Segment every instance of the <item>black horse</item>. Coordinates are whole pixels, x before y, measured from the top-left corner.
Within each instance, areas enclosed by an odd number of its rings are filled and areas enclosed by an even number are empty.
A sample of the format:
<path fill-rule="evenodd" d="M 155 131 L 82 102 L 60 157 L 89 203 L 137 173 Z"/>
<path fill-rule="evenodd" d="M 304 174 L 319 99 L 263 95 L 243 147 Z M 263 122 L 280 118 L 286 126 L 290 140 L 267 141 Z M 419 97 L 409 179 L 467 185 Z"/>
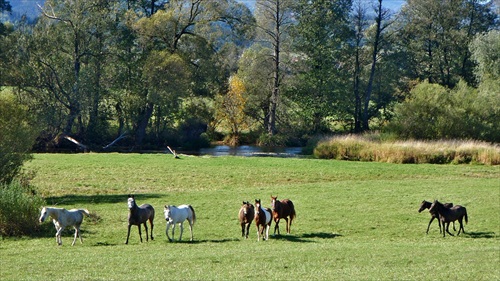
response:
<path fill-rule="evenodd" d="M 141 224 L 145 224 L 144 225 L 146 232 L 146 239 L 148 242 L 148 234 L 147 221 L 149 220 L 151 228 L 151 240 L 153 240 L 153 230 L 154 224 L 153 224 L 155 212 L 153 207 L 149 204 L 142 204 L 141 206 L 137 206 L 135 199 L 133 195 L 128 195 L 128 206 L 129 210 L 128 221 L 128 229 L 127 238 L 125 244 L 128 244 L 131 226 L 137 224 L 139 232 L 140 240 L 142 243 Z"/>
<path fill-rule="evenodd" d="M 418 211 L 419 213 L 426 209 L 430 209 L 432 203 L 425 200 L 423 200 Z M 427 229 L 426 233 L 427 235 L 431 224 L 434 219 L 438 218 L 438 216 L 437 212 L 433 212 L 435 213 L 430 213 L 431 217 Z M 444 206 L 448 208 L 449 208 L 453 207 L 453 203 L 443 203 Z M 440 232 L 441 234 L 441 223 L 439 219 L 438 220 L 438 221 Z M 453 230 L 456 231 L 455 227 L 455 223 L 453 221 Z"/>
<path fill-rule="evenodd" d="M 452 236 L 455 236 L 448 231 L 449 226 L 450 222 L 455 222 L 453 221 L 458 220 L 460 225 L 457 235 L 458 236 L 462 230 L 463 234 L 465 231 L 463 225 L 463 220 L 465 217 L 465 222 L 468 223 L 468 218 L 466 208 L 462 206 L 458 205 L 454 206 L 451 208 L 446 208 L 443 204 L 436 200 L 435 200 L 428 211 L 432 213 L 435 212 L 439 214 L 439 219 L 443 225 L 443 228 L 446 222 L 446 232 Z M 443 230 L 443 237 L 445 237 L 445 231 Z"/>

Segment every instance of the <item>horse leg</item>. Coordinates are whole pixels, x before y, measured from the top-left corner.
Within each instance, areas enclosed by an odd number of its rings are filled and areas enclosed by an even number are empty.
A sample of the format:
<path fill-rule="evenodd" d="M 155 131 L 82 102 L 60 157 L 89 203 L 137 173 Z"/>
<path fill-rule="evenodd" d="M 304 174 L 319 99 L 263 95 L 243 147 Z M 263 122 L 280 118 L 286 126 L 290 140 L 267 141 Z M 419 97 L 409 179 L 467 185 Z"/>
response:
<path fill-rule="evenodd" d="M 80 239 L 81 244 L 83 244 L 83 239 L 81 235 L 80 224 L 78 227 L 78 235 Z"/>
<path fill-rule="evenodd" d="M 149 238 L 148 233 L 147 221 L 145 221 L 144 224 L 146 235 L 146 240 L 148 243 Z M 139 227 L 140 229 L 140 224 Z"/>
<path fill-rule="evenodd" d="M 251 225 L 251 223 L 248 223 L 246 227 L 246 233 L 245 238 L 248 239 L 249 233 L 249 229 Z"/>
<path fill-rule="evenodd" d="M 268 240 L 269 238 L 269 232 L 270 224 L 268 225 L 266 225 L 265 228 L 266 234 L 265 232 L 264 240 Z"/>
<path fill-rule="evenodd" d="M 136 225 L 138 226 L 138 230 L 140 238 L 140 242 L 142 243 L 143 242 L 141 228 L 141 224 Z"/>
<path fill-rule="evenodd" d="M 450 222 L 447 222 L 446 228 L 446 232 L 450 235 L 453 236 L 455 235 L 449 232 L 449 228 Z"/>
<path fill-rule="evenodd" d="M 459 230 L 457 234 L 458 237 L 459 235 L 463 229 L 463 223 L 462 218 L 459 219 L 459 223 L 460 227 L 459 225 Z"/>
<path fill-rule="evenodd" d="M 72 245 L 73 247 L 75 243 L 77 238 L 79 235 L 79 230 L 75 225 L 74 229 L 75 229 L 74 239 Z"/>
<path fill-rule="evenodd" d="M 175 240 L 175 233 L 174 235 L 176 225 L 174 222 L 172 225 L 172 237 L 171 242 L 174 242 Z"/>
<path fill-rule="evenodd" d="M 453 223 L 453 230 L 456 231 L 455 224 L 454 220 Z"/>
<path fill-rule="evenodd" d="M 242 235 L 242 237 L 245 237 L 245 223 L 243 222 L 241 223 L 240 223 Z"/>
<path fill-rule="evenodd" d="M 257 229 L 257 236 L 259 242 L 260 240 L 260 228 L 258 224 L 256 225 Z"/>
<path fill-rule="evenodd" d="M 169 241 L 172 242 L 172 240 L 170 236 L 169 235 L 170 222 L 167 222 L 166 233 L 167 236 Z"/>
<path fill-rule="evenodd" d="M 153 233 L 154 223 L 153 225 L 153 220 L 151 217 L 149 220 L 151 228 L 151 230 L 150 234 L 151 240 L 154 240 Z"/>
<path fill-rule="evenodd" d="M 193 238 L 193 221 L 189 220 L 188 223 L 189 221 L 189 225 L 191 237 L 190 241 L 191 241 L 195 240 Z"/>
<path fill-rule="evenodd" d="M 427 229 L 426 234 L 428 234 L 429 229 L 432 222 L 435 218 L 436 217 L 431 217 L 431 220 L 429 221 Z M 440 230 L 440 234 L 441 232 L 441 225 L 439 221 L 438 219 L 438 221 Z"/>
<path fill-rule="evenodd" d="M 290 228 L 289 221 L 287 217 L 283 218 L 285 219 L 286 225 L 286 230 L 287 234 L 290 234 Z"/>
<path fill-rule="evenodd" d="M 278 231 L 278 235 L 280 235 L 279 226 L 279 224 L 280 218 L 276 219 L 275 218 L 275 222 L 274 237 L 276 234 L 276 230 Z"/>
<path fill-rule="evenodd" d="M 131 224 L 128 224 L 128 228 L 127 237 L 125 244 L 128 244 L 130 232 L 131 226 Z"/>
<path fill-rule="evenodd" d="M 64 227 L 60 227 L 56 233 L 56 241 L 60 247 L 62 244 L 62 240 L 61 235 L 64 229 Z"/>
<path fill-rule="evenodd" d="M 180 234 L 179 241 L 183 240 L 182 239 L 183 229 L 183 222 L 181 222 L 180 225 Z"/>

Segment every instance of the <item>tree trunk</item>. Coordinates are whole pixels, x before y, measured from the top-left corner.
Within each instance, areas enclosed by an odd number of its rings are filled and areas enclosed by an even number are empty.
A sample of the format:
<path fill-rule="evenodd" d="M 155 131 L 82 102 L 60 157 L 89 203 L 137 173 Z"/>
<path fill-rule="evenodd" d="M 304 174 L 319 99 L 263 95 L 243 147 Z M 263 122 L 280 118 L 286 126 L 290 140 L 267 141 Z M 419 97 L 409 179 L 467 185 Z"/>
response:
<path fill-rule="evenodd" d="M 380 40 L 380 36 L 382 28 L 381 26 L 382 16 L 382 0 L 378 0 L 379 3 L 378 8 L 376 20 L 376 31 L 372 55 L 372 61 L 369 79 L 366 91 L 364 103 L 363 114 L 363 130 L 369 130 L 369 103 L 371 99 L 372 90 L 373 86 L 373 82 L 375 74 L 376 66 L 378 51 Z"/>
<path fill-rule="evenodd" d="M 137 125 L 136 134 L 136 138 L 135 142 L 136 146 L 141 147 L 145 136 L 146 136 L 146 130 L 150 119 L 152 115 L 154 106 L 152 103 L 148 102 L 142 112 L 141 117 Z"/>

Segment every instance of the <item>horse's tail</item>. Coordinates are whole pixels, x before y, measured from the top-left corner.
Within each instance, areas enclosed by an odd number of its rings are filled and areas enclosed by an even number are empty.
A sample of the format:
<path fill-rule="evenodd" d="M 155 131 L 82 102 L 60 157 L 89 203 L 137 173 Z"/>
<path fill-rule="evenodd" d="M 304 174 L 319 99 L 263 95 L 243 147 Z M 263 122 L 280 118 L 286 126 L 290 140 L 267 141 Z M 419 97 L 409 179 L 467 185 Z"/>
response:
<path fill-rule="evenodd" d="M 90 217 L 90 212 L 86 209 L 79 209 L 79 211 L 89 217 Z"/>
<path fill-rule="evenodd" d="M 296 215 L 296 214 L 293 202 L 290 200 L 289 199 L 290 211 L 290 216 L 291 220 L 295 219 Z"/>
<path fill-rule="evenodd" d="M 467 211 L 465 207 L 464 208 L 464 212 L 465 214 L 464 215 L 466 224 L 468 224 L 468 220 Z"/>
<path fill-rule="evenodd" d="M 192 223 L 194 224 L 196 220 L 196 217 L 194 209 L 190 204 L 189 207 L 192 213 Z"/>

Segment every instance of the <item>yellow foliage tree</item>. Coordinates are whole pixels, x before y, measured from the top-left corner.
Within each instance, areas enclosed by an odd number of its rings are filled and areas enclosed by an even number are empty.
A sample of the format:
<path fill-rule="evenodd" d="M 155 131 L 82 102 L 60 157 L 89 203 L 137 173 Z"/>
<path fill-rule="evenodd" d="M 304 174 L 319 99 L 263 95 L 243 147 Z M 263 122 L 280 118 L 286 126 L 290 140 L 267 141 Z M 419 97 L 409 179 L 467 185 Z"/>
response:
<path fill-rule="evenodd" d="M 226 138 L 226 142 L 231 145 L 238 145 L 241 132 L 248 127 L 247 117 L 245 113 L 245 109 L 247 98 L 245 97 L 246 89 L 242 79 L 236 76 L 232 76 L 229 80 L 229 85 L 227 93 L 217 96 L 217 118 L 222 128 L 230 131 L 229 135 Z"/>

